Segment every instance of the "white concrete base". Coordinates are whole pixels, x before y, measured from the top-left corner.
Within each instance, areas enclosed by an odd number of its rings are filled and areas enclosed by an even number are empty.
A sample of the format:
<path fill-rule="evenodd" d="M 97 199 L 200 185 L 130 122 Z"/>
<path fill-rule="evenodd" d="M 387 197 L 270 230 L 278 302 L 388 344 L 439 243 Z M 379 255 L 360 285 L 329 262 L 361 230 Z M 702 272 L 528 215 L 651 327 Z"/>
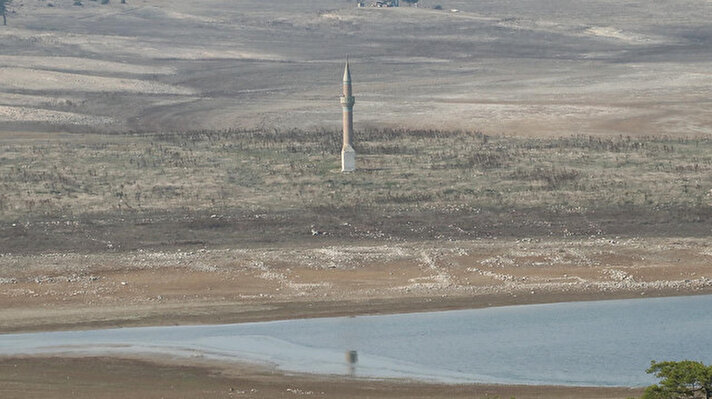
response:
<path fill-rule="evenodd" d="M 345 147 L 347 148 L 342 149 L 341 155 L 342 161 L 342 172 L 352 172 L 356 170 L 356 155 L 355 150 L 350 146 Z"/>

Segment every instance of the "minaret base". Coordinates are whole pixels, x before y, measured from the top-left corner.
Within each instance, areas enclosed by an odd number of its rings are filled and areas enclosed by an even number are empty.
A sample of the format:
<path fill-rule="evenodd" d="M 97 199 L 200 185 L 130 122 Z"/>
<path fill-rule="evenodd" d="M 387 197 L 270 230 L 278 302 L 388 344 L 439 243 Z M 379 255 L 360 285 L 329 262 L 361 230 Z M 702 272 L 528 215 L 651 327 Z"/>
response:
<path fill-rule="evenodd" d="M 352 172 L 356 170 L 356 155 L 355 150 L 350 146 L 346 146 L 348 147 L 343 148 L 341 153 L 342 165 L 342 172 Z"/>

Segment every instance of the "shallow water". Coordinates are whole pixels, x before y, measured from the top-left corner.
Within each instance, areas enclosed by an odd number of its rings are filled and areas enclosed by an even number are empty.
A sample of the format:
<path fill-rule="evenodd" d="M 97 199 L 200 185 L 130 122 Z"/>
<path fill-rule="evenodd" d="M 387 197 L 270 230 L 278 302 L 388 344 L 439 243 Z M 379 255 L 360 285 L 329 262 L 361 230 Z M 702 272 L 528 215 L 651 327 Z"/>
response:
<path fill-rule="evenodd" d="M 637 386 L 650 384 L 654 380 L 644 372 L 651 360 L 674 360 L 689 359 L 712 363 L 712 295 L 700 296 L 531 305 L 455 311 L 390 315 L 310 319 L 224 325 L 156 327 L 0 335 L 0 354 L 73 353 L 152 353 L 266 363 L 287 371 L 333 374 L 353 374 L 357 376 L 409 378 L 453 383 L 468 382 L 495 383 L 614 386 Z M 346 350 L 358 350 L 358 364 L 351 370 L 345 359 Z"/>

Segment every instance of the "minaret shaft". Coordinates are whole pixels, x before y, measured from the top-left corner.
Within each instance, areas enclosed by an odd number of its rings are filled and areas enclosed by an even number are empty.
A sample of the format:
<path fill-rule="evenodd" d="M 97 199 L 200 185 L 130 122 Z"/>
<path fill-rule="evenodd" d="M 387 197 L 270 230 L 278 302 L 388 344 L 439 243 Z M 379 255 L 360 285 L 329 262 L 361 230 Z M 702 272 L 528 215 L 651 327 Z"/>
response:
<path fill-rule="evenodd" d="M 353 107 L 355 103 L 355 99 L 352 94 L 352 85 L 348 59 L 345 67 L 343 81 L 342 94 L 340 101 L 342 108 L 343 134 L 342 157 L 342 172 L 355 171 L 355 152 L 353 148 Z"/>
<path fill-rule="evenodd" d="M 348 109 L 344 108 L 343 113 L 343 141 L 342 150 L 349 147 L 353 147 L 353 114 L 352 109 Z"/>

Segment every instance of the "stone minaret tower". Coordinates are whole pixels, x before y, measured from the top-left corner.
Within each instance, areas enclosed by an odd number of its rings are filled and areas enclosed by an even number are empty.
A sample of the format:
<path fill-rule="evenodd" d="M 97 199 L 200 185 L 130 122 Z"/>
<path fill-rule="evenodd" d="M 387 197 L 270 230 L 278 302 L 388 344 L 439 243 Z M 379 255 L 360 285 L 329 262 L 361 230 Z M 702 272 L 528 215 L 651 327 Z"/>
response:
<path fill-rule="evenodd" d="M 347 57 L 343 79 L 343 93 L 340 100 L 342 106 L 343 122 L 343 143 L 341 155 L 342 161 L 342 172 L 350 172 L 355 171 L 356 167 L 355 159 L 356 154 L 353 148 L 353 107 L 356 99 L 352 96 L 352 89 L 351 78 L 348 60 Z"/>

